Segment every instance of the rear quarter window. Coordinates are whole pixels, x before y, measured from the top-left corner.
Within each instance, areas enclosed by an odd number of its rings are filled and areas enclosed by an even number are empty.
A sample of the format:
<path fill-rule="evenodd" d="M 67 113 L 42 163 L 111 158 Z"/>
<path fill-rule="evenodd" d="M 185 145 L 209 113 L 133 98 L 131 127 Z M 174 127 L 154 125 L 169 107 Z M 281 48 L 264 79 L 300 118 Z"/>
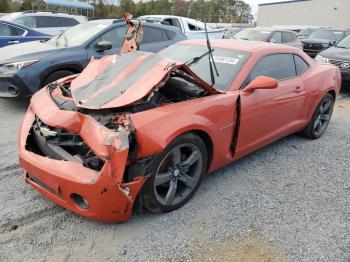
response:
<path fill-rule="evenodd" d="M 300 76 L 306 72 L 310 67 L 308 63 L 303 59 L 299 56 L 298 55 L 294 55 L 295 64 L 296 68 L 297 75 Z"/>
<path fill-rule="evenodd" d="M 72 18 L 61 18 L 62 20 L 63 26 L 66 27 L 71 27 L 79 24 L 80 23 L 76 20 Z"/>
<path fill-rule="evenodd" d="M 274 78 L 280 81 L 296 77 L 296 72 L 294 59 L 292 54 L 275 54 L 269 55 L 264 57 L 259 60 L 251 72 L 249 78 L 249 82 L 260 76 L 264 76 Z"/>
<path fill-rule="evenodd" d="M 37 22 L 35 18 L 36 17 L 28 16 L 23 16 L 25 17 L 21 17 L 15 20 L 15 22 L 21 25 L 31 28 L 36 28 L 37 26 Z"/>

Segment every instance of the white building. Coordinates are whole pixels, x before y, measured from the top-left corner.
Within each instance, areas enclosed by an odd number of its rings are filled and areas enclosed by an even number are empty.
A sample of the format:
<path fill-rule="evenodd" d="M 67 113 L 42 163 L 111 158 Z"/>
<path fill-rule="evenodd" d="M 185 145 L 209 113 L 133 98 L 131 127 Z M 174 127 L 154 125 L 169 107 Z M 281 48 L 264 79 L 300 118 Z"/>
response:
<path fill-rule="evenodd" d="M 315 26 L 319 26 L 332 27 L 342 29 L 350 29 L 350 0 L 295 0 L 291 1 L 272 3 L 260 4 L 258 12 L 258 26 L 286 25 Z"/>

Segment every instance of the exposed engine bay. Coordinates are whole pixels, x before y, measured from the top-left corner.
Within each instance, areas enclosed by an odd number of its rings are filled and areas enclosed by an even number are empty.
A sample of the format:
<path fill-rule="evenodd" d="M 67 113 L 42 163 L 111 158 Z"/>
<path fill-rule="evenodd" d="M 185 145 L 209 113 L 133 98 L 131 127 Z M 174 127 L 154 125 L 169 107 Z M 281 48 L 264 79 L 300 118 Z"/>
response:
<path fill-rule="evenodd" d="M 174 70 L 166 80 L 158 85 L 149 95 L 127 107 L 104 110 L 90 110 L 77 107 L 72 98 L 70 87 L 71 81 L 60 84 L 56 83 L 49 84 L 49 91 L 53 99 L 60 108 L 62 110 L 77 111 L 94 116 L 98 111 L 98 115 L 104 114 L 107 112 L 114 113 L 135 113 L 155 108 L 164 105 L 172 103 L 176 103 L 188 100 L 207 96 L 209 93 L 200 87 L 199 83 L 196 82 L 194 78 L 180 70 Z"/>
<path fill-rule="evenodd" d="M 170 104 L 207 96 L 210 94 L 199 86 L 199 85 L 192 77 L 180 70 L 174 70 L 167 78 L 164 82 L 160 83 L 148 96 L 126 107 L 99 110 L 87 109 L 78 107 L 73 100 L 70 88 L 71 83 L 74 78 L 62 83 L 55 82 L 48 86 L 48 91 L 55 102 L 61 110 L 74 111 L 90 116 L 104 126 L 116 132 L 127 132 L 129 135 L 129 161 L 135 160 L 137 152 L 135 134 L 135 130 L 129 116 L 131 114 L 148 110 Z M 27 149 L 38 154 L 59 160 L 80 162 L 87 167 L 99 171 L 102 167 L 105 161 L 95 155 L 84 142 L 79 135 L 61 129 L 50 127 L 41 122 L 40 119 L 36 119 L 27 142 Z"/>

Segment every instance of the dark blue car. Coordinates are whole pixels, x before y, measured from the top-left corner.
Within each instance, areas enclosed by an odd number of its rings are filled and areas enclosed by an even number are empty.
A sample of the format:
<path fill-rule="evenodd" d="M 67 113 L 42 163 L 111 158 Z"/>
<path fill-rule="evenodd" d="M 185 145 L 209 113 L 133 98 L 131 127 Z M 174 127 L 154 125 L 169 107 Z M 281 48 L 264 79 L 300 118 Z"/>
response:
<path fill-rule="evenodd" d="M 117 54 L 123 42 L 126 31 L 126 27 L 125 22 L 121 22 L 117 20 L 95 20 L 75 26 L 71 28 L 59 35 L 45 42 L 38 41 L 0 48 L 0 97 L 30 96 L 42 87 L 61 78 L 74 74 L 80 73 L 90 61 L 92 57 L 99 58 L 106 55 Z M 157 52 L 174 43 L 188 38 L 175 27 L 155 24 L 143 23 L 143 30 L 144 34 L 140 49 L 142 51 Z"/>
<path fill-rule="evenodd" d="M 52 36 L 38 32 L 29 28 L 13 23 L 1 20 L 0 21 L 0 48 L 3 47 L 10 45 L 40 40 L 47 40 L 51 38 Z"/>

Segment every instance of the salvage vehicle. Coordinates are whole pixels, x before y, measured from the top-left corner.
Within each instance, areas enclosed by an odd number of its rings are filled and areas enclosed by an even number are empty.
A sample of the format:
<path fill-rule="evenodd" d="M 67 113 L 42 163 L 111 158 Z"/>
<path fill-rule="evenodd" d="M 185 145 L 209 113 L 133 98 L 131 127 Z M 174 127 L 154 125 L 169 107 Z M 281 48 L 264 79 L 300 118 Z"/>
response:
<path fill-rule="evenodd" d="M 52 37 L 50 35 L 44 34 L 23 26 L 13 23 L 0 20 L 0 48 L 3 47 L 16 44 L 34 41 L 44 41 L 48 40 Z"/>
<path fill-rule="evenodd" d="M 335 100 L 340 88 L 341 76 L 338 68 L 332 65 L 318 63 L 297 48 L 260 42 L 247 42 L 231 40 L 188 40 L 173 45 L 156 54 L 138 51 L 119 55 L 107 56 L 99 60 L 93 60 L 82 73 L 61 79 L 47 86 L 34 95 L 19 131 L 19 161 L 26 174 L 25 179 L 32 187 L 57 204 L 87 218 L 110 223 L 125 221 L 130 218 L 135 201 L 155 213 L 172 211 L 181 207 L 193 196 L 206 174 L 214 171 L 262 147 L 290 134 L 301 132 L 306 138 L 317 139 L 323 135 L 330 121 Z"/>
<path fill-rule="evenodd" d="M 348 35 L 350 34 L 350 30 L 327 29 L 318 29 L 320 30 L 316 30 L 305 39 L 302 40 L 304 52 L 308 54 L 309 56 L 314 58 L 319 53 L 327 49 L 336 44 Z"/>
<path fill-rule="evenodd" d="M 176 27 L 183 33 L 187 36 L 188 39 L 205 39 L 206 37 L 205 25 L 203 22 L 195 20 L 190 18 L 177 16 L 166 15 L 146 15 L 138 18 L 151 23 L 157 23 Z M 208 27 L 207 30 L 210 38 L 215 39 L 223 39 L 224 37 L 225 28 L 216 29 Z"/>
<path fill-rule="evenodd" d="M 7 97 L 30 96 L 44 86 L 61 78 L 81 72 L 89 62 L 92 57 L 99 58 L 105 55 L 115 54 L 119 52 L 127 29 L 124 20 L 96 20 L 80 24 L 47 41 L 33 42 L 21 44 L 5 47 L 0 49 L 0 97 Z M 144 51 L 156 52 L 179 41 L 187 39 L 186 36 L 173 27 L 162 25 L 143 23 L 144 36 L 141 45 L 140 49 Z"/>
<path fill-rule="evenodd" d="M 340 69 L 343 81 L 350 81 L 350 35 L 349 35 L 334 46 L 320 53 L 316 56 L 315 60 L 322 63 L 328 63 L 332 64 L 336 66 Z"/>
<path fill-rule="evenodd" d="M 295 32 L 292 31 L 279 29 L 257 27 L 259 28 L 250 28 L 243 30 L 235 35 L 233 39 L 241 40 L 254 41 L 259 41 L 272 43 L 279 44 L 283 44 L 291 46 L 302 49 L 302 43 Z"/>

